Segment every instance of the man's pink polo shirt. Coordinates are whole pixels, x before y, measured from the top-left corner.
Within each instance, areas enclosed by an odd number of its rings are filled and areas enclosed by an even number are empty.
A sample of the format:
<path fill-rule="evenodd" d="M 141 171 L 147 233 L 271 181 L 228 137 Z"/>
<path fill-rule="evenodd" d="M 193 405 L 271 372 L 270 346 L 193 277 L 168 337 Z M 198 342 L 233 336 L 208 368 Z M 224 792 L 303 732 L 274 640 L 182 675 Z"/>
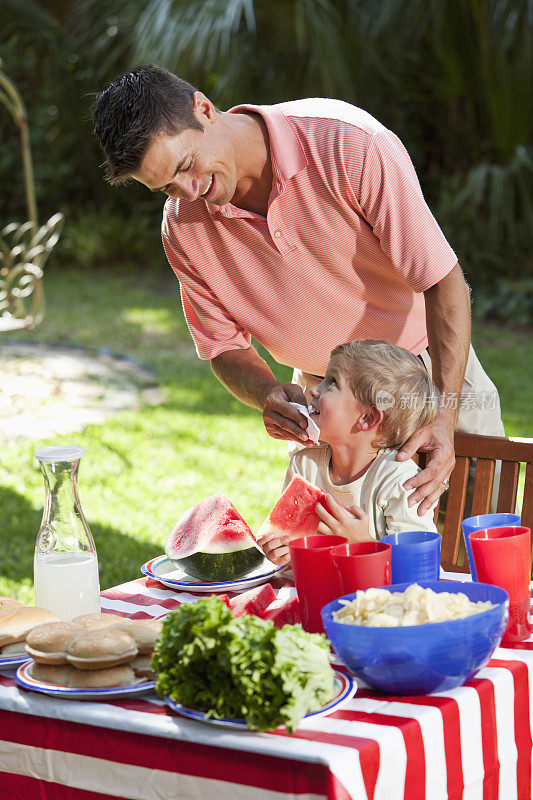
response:
<path fill-rule="evenodd" d="M 266 218 L 231 205 L 211 206 L 206 201 L 166 200 L 161 231 L 166 254 L 180 282 L 184 312 L 200 358 L 210 359 L 227 350 L 248 348 L 253 335 L 279 362 L 318 375 L 324 375 L 331 350 L 340 343 L 363 338 L 386 339 L 418 355 L 427 345 L 423 292 L 447 275 L 458 261 L 425 202 L 411 160 L 399 139 L 368 113 L 341 101 L 316 98 L 266 106 L 243 105 L 231 109 L 231 113 L 255 112 L 262 116 L 268 128 L 274 181 Z"/>

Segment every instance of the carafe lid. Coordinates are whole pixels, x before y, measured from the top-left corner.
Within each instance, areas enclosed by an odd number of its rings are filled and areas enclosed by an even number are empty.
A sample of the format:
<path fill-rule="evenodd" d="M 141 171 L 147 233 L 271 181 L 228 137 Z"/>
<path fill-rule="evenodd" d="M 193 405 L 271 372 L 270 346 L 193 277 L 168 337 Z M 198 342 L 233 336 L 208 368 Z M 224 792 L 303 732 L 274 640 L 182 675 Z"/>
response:
<path fill-rule="evenodd" d="M 49 446 L 38 449 L 34 453 L 35 458 L 40 461 L 55 462 L 65 462 L 78 460 L 85 454 L 85 450 L 79 446 Z"/>

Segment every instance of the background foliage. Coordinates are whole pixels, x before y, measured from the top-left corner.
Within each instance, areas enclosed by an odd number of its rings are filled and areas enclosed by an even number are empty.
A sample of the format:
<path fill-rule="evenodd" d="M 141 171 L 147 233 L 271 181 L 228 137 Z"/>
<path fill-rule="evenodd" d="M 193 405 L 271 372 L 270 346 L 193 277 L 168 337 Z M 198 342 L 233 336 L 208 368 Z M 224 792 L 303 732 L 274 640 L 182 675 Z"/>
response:
<path fill-rule="evenodd" d="M 120 73 L 143 61 L 155 61 L 192 81 L 223 109 L 242 101 L 262 103 L 315 95 L 335 96 L 363 106 L 401 136 L 411 154 L 429 202 L 459 256 L 474 289 L 475 309 L 491 318 L 499 315 L 514 322 L 530 322 L 533 307 L 532 246 L 533 240 L 532 55 L 533 0 L 211 0 L 0 0 L 0 66 L 16 83 L 28 108 L 40 222 L 63 210 L 67 225 L 46 269 L 47 314 L 37 330 L 21 332 L 21 339 L 116 349 L 152 367 L 166 402 L 119 414 L 103 426 L 91 425 L 75 438 L 86 450 L 80 482 L 83 502 L 100 556 L 102 589 L 139 575 L 139 564 L 162 551 L 165 534 L 182 511 L 209 494 L 221 490 L 230 497 L 255 530 L 278 496 L 286 465 L 285 445 L 266 436 L 258 414 L 235 400 L 196 357 L 179 306 L 176 283 L 166 263 L 158 235 L 162 199 L 134 186 L 110 189 L 101 178 L 101 155 L 91 133 L 90 108 L 95 93 Z M 43 481 L 31 458 L 36 446 L 72 442 L 72 434 L 38 441 L 22 440 L 4 444 L 0 466 L 0 592 L 32 602 L 33 546 L 42 511 Z M 526 333 L 477 323 L 472 334 L 478 354 L 500 390 L 507 434 L 531 437 L 531 337 Z M 0 226 L 26 218 L 17 128 L 5 113 L 0 115 Z M 279 378 L 289 378 L 287 369 L 275 367 Z"/>
<path fill-rule="evenodd" d="M 93 94 L 120 73 L 141 62 L 156 62 L 191 80 L 223 109 L 242 101 L 273 102 L 309 95 L 335 96 L 361 105 L 398 133 L 411 153 L 428 201 L 452 243 L 473 286 L 479 312 L 528 322 L 533 308 L 533 147 L 533 103 L 532 0 L 380 0 L 205 0 L 0 0 L 3 21 L 0 45 L 2 68 L 17 84 L 28 106 L 41 222 L 58 209 L 67 213 L 67 226 L 55 260 L 94 267 L 124 260 L 154 270 L 166 268 L 159 242 L 160 199 L 149 197 L 141 188 L 111 189 L 104 184 L 99 167 L 101 155 L 91 133 L 90 110 Z M 0 118 L 1 221 L 24 218 L 17 133 L 6 114 Z"/>

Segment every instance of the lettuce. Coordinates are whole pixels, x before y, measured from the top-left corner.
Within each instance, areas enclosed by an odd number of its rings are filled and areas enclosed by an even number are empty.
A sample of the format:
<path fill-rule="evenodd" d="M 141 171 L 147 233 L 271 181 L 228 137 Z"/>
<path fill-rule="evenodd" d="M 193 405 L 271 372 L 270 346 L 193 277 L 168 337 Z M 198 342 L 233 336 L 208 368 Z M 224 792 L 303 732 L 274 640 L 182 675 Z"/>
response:
<path fill-rule="evenodd" d="M 243 719 L 251 729 L 271 730 L 283 724 L 291 734 L 306 713 L 317 710 L 334 697 L 334 674 L 329 661 L 329 643 L 324 635 L 307 633 L 298 625 L 287 625 L 277 630 L 271 622 L 249 614 L 234 618 L 226 605 L 213 595 L 191 604 L 185 603 L 166 617 L 151 665 L 158 672 L 156 690 L 162 698 L 166 695 L 185 706 L 204 712 L 213 717 Z"/>

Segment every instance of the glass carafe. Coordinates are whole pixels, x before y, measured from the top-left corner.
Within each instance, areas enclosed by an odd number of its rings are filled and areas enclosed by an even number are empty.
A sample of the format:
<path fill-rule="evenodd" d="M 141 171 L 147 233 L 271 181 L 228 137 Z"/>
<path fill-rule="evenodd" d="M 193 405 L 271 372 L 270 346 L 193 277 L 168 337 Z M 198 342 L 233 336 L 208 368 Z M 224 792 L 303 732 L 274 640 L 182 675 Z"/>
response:
<path fill-rule="evenodd" d="M 84 454 L 83 448 L 76 446 L 52 446 L 38 449 L 34 455 L 40 463 L 45 485 L 45 501 L 42 520 L 35 545 L 34 569 L 35 604 L 53 611 L 61 620 L 69 620 L 81 614 L 100 612 L 100 596 L 97 555 L 93 539 L 83 513 L 78 495 L 77 480 L 80 460 Z"/>

